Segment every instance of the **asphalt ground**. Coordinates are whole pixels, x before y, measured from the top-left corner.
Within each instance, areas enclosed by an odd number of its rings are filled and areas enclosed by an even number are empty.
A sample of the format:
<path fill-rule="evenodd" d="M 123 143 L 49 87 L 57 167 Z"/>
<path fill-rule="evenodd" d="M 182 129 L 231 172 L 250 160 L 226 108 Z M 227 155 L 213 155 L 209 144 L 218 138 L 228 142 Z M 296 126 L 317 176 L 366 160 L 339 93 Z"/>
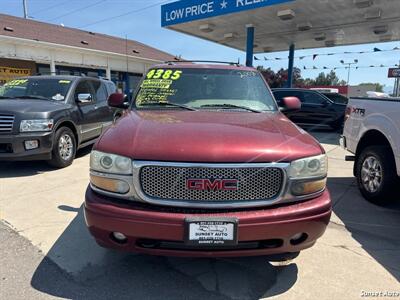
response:
<path fill-rule="evenodd" d="M 88 169 L 90 148 L 81 150 L 72 166 L 61 170 L 54 170 L 42 162 L 0 163 L 0 299 L 53 299 L 57 298 L 80 299 L 253 299 L 269 298 L 290 299 L 321 299 L 400 298 L 400 199 L 385 207 L 375 206 L 365 201 L 359 193 L 352 175 L 353 163 L 344 161 L 345 151 L 338 146 L 339 135 L 325 130 L 311 132 L 323 145 L 329 156 L 329 175 L 328 184 L 334 203 L 332 219 L 325 234 L 313 248 L 304 251 L 295 260 L 285 263 L 272 263 L 266 257 L 226 259 L 187 259 L 149 256 L 116 252 L 100 248 L 90 236 L 85 226 L 82 209 L 84 194 L 89 178 Z"/>

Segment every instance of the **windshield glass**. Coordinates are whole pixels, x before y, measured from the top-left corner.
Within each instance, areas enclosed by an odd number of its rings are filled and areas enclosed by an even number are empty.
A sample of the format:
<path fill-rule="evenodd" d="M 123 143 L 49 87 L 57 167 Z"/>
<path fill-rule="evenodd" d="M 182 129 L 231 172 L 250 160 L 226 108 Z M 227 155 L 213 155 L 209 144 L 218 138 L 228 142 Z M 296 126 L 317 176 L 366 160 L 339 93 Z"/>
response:
<path fill-rule="evenodd" d="M 72 82 L 71 80 L 52 79 L 30 78 L 20 79 L 13 80 L 7 83 L 2 87 L 0 87 L 0 96 L 3 97 L 13 98 L 24 97 L 30 97 L 40 99 L 40 98 L 52 100 L 61 101 L 65 100 L 66 95 Z"/>
<path fill-rule="evenodd" d="M 272 96 L 265 83 L 258 72 L 254 71 L 249 71 L 226 69 L 153 69 L 149 71 L 141 85 L 136 97 L 136 108 L 147 108 L 157 106 L 168 108 L 179 109 L 179 105 L 195 109 L 224 109 L 245 110 L 247 109 L 261 111 L 275 111 L 277 108 Z M 170 103 L 175 105 L 167 105 Z"/>

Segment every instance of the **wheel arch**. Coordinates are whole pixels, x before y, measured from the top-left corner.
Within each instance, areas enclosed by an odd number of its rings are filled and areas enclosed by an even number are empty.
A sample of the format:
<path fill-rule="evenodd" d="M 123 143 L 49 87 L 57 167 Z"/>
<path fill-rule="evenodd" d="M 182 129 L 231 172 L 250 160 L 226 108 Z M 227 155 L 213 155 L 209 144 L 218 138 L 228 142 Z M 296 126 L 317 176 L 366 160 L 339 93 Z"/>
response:
<path fill-rule="evenodd" d="M 363 150 L 367 147 L 372 146 L 379 146 L 388 147 L 390 150 L 393 156 L 394 164 L 396 164 L 396 162 L 392 146 L 390 142 L 384 134 L 380 131 L 375 129 L 371 129 L 364 133 L 357 146 L 356 153 L 355 152 L 356 158 L 356 162 L 354 165 L 353 172 L 356 177 L 357 175 L 356 167 L 358 159 Z"/>
<path fill-rule="evenodd" d="M 75 125 L 72 121 L 67 120 L 63 120 L 59 122 L 58 122 L 55 128 L 55 131 L 62 127 L 66 127 L 70 129 L 71 129 L 72 133 L 73 132 L 75 140 L 76 140 L 76 146 L 78 149 L 80 142 L 80 137 L 78 133 L 78 131 Z"/>

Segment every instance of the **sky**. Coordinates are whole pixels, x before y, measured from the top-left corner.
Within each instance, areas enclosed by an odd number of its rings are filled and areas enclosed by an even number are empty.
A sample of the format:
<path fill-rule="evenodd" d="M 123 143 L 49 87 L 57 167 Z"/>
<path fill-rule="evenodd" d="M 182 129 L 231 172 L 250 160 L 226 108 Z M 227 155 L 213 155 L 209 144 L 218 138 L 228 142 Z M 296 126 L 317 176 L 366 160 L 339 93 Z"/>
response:
<path fill-rule="evenodd" d="M 161 4 L 174 1 L 150 0 L 26 0 L 28 5 L 28 14 L 32 19 L 92 31 L 113 35 L 138 41 L 175 55 L 182 55 L 184 59 L 203 60 L 237 61 L 239 57 L 241 62 L 245 62 L 245 53 L 234 49 L 166 29 L 161 28 Z M 304 70 L 302 66 L 321 68 L 325 66 L 330 68 L 341 66 L 340 60 L 351 61 L 358 59 L 360 65 L 394 65 L 400 62 L 400 50 L 390 52 L 378 52 L 370 54 L 323 56 L 318 57 L 314 60 L 310 57 L 302 60 L 296 59 L 294 65 L 302 69 L 302 77 L 314 78 L 323 70 Z M 354 85 L 364 82 L 377 82 L 386 86 L 387 91 L 394 85 L 394 79 L 387 78 L 387 68 L 372 68 L 366 69 L 351 70 L 350 84 Z M 297 50 L 295 56 L 299 56 L 333 52 L 360 51 L 371 51 L 375 47 L 383 50 L 400 47 L 400 42 L 391 42 L 352 46 L 305 50 Z M 23 12 L 22 0 L 0 0 L 0 13 L 23 17 Z M 255 66 L 261 65 L 265 67 L 270 67 L 274 70 L 287 67 L 287 60 L 271 61 L 254 61 Z M 287 57 L 287 52 L 256 55 L 261 58 Z M 335 70 L 340 79 L 347 80 L 347 70 Z M 103 20 L 123 14 L 126 15 L 103 21 Z"/>

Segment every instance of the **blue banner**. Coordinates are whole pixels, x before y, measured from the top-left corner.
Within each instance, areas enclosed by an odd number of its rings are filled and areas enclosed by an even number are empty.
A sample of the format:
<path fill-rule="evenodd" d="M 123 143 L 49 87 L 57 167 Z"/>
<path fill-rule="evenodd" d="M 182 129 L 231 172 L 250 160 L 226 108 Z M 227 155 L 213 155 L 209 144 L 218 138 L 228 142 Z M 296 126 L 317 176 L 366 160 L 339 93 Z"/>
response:
<path fill-rule="evenodd" d="M 183 0 L 166 4 L 161 7 L 161 23 L 162 27 L 177 24 L 224 15 L 253 9 L 295 1 L 296 0 Z"/>

